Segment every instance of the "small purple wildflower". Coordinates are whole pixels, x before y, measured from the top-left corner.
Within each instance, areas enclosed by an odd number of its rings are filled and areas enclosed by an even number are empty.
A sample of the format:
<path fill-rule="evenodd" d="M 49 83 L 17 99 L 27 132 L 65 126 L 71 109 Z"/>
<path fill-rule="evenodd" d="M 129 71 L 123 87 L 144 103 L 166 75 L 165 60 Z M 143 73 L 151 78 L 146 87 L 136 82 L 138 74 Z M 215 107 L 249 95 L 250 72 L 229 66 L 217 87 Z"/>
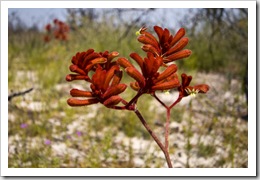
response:
<path fill-rule="evenodd" d="M 28 124 L 24 123 L 23 122 L 20 126 L 20 128 L 22 128 L 23 129 L 28 127 Z"/>
<path fill-rule="evenodd" d="M 75 133 L 79 136 L 82 136 L 82 132 L 78 131 Z"/>
<path fill-rule="evenodd" d="M 44 143 L 46 145 L 50 145 L 51 143 L 52 142 L 48 139 L 46 139 Z"/>

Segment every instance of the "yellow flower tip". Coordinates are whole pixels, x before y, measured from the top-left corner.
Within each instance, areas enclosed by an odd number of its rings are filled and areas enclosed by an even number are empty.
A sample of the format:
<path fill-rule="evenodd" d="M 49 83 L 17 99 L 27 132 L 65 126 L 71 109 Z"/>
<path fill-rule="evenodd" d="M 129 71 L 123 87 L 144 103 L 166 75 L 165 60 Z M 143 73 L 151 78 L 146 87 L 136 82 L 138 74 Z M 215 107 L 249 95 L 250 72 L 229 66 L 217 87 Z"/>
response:
<path fill-rule="evenodd" d="M 193 97 L 197 97 L 195 96 L 199 93 L 199 89 L 193 89 L 195 88 L 191 89 L 187 88 L 185 90 L 187 93 L 188 94 Z"/>
<path fill-rule="evenodd" d="M 135 32 L 136 36 L 142 35 L 141 34 L 139 30 Z"/>
<path fill-rule="evenodd" d="M 164 90 L 164 92 L 163 90 L 164 94 L 169 95 L 170 95 L 170 94 L 169 90 Z"/>

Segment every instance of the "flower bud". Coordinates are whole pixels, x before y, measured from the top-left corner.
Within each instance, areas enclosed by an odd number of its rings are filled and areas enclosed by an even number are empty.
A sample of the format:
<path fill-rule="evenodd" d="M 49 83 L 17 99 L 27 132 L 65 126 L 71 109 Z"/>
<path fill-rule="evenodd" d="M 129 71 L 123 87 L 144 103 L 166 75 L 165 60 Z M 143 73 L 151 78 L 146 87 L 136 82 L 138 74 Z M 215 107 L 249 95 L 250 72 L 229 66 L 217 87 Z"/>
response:
<path fill-rule="evenodd" d="M 187 37 L 182 38 L 175 46 L 174 46 L 165 53 L 164 56 L 167 56 L 172 54 L 176 52 L 181 50 L 188 44 L 189 40 Z"/>
<path fill-rule="evenodd" d="M 81 75 L 86 75 L 86 73 L 76 65 L 70 65 L 69 69 L 70 69 L 71 72 L 75 72 Z"/>
<path fill-rule="evenodd" d="M 172 74 L 176 72 L 177 70 L 177 65 L 175 64 L 171 64 L 173 65 L 168 66 L 157 78 L 155 81 L 155 83 L 165 79 L 171 75 Z"/>
<path fill-rule="evenodd" d="M 91 79 L 86 75 L 79 75 L 73 74 L 69 74 L 66 76 L 66 80 L 68 81 L 79 80 L 84 80 L 88 81 Z"/>
<path fill-rule="evenodd" d="M 131 81 L 130 86 L 133 90 L 138 91 L 140 88 L 138 82 L 132 82 Z"/>
<path fill-rule="evenodd" d="M 102 96 L 103 99 L 106 99 L 112 96 L 117 95 L 123 92 L 127 87 L 127 85 L 125 84 L 119 84 L 115 86 L 112 86 L 109 88 L 107 90 Z"/>
<path fill-rule="evenodd" d="M 155 90 L 166 90 L 176 88 L 180 86 L 180 84 L 178 80 L 179 79 L 173 79 L 173 80 L 161 83 L 155 85 L 150 89 Z"/>
<path fill-rule="evenodd" d="M 185 58 L 190 56 L 192 52 L 191 50 L 185 49 L 186 50 L 182 50 L 175 53 L 171 55 L 166 58 L 164 58 L 164 63 L 168 63 L 179 59 Z"/>
<path fill-rule="evenodd" d="M 98 103 L 100 101 L 97 99 L 88 99 L 84 100 L 72 98 L 69 98 L 67 101 L 68 105 L 73 106 L 84 106 Z"/>
<path fill-rule="evenodd" d="M 77 89 L 72 89 L 70 92 L 71 96 L 74 97 L 93 97 L 93 96 L 92 92 L 88 91 L 85 91 Z"/>
<path fill-rule="evenodd" d="M 144 61 L 143 61 L 142 57 L 141 57 L 136 53 L 132 53 L 131 52 L 130 57 L 136 61 L 140 67 L 142 69 L 143 69 L 143 65 Z"/>
<path fill-rule="evenodd" d="M 133 67 L 133 65 L 125 58 L 118 58 L 117 63 L 124 68 L 131 67 Z"/>
<path fill-rule="evenodd" d="M 108 56 L 108 58 L 107 58 L 109 62 L 113 59 L 119 55 L 119 53 L 115 51 L 111 52 Z"/>
<path fill-rule="evenodd" d="M 104 101 L 103 103 L 106 107 L 110 107 L 118 104 L 118 102 L 119 104 L 122 99 L 120 96 L 111 96 L 111 97 Z"/>
<path fill-rule="evenodd" d="M 145 85 L 145 78 L 143 76 L 136 68 L 132 67 L 129 67 L 125 69 L 128 75 L 129 75 L 133 78 L 138 82 L 140 87 L 144 87 Z"/>
<path fill-rule="evenodd" d="M 184 28 L 180 28 L 173 38 L 171 42 L 170 41 L 170 45 L 171 47 L 179 41 L 185 34 L 185 29 Z"/>

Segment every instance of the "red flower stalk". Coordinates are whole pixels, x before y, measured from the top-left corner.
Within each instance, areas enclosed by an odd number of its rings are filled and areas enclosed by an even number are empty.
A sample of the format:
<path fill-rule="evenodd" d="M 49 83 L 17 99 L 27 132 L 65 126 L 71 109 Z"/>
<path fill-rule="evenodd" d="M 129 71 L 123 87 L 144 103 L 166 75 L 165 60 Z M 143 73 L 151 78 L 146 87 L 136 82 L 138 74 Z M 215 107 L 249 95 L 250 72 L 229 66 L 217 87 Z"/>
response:
<path fill-rule="evenodd" d="M 141 48 L 148 54 L 144 59 L 136 53 L 131 53 L 130 56 L 137 63 L 140 68 L 140 70 L 135 67 L 130 61 L 123 57 L 118 58 L 116 61 L 112 61 L 120 54 L 115 51 L 110 53 L 107 51 L 98 53 L 91 49 L 84 52 L 79 52 L 71 59 L 70 71 L 74 73 L 66 76 L 66 81 L 80 80 L 84 80 L 90 83 L 90 90 L 85 90 L 73 89 L 69 92 L 72 97 L 67 100 L 67 103 L 71 106 L 85 106 L 93 104 L 100 103 L 109 108 L 120 110 L 129 110 L 134 112 L 140 120 L 143 125 L 153 138 L 163 152 L 167 161 L 168 167 L 172 167 L 171 161 L 168 148 L 169 148 L 169 136 L 170 112 L 173 107 L 185 97 L 191 95 L 195 95 L 198 93 L 206 93 L 209 89 L 209 85 L 203 84 L 189 86 L 193 76 L 187 76 L 184 72 L 181 76 L 182 80 L 180 84 L 176 71 L 177 71 L 177 65 L 175 64 L 165 65 L 168 63 L 190 56 L 191 52 L 189 49 L 182 50 L 188 43 L 188 38 L 184 37 L 185 31 L 182 27 L 174 36 L 170 34 L 169 30 L 154 25 L 154 29 L 159 39 L 158 41 L 151 33 L 146 31 L 146 28 L 141 28 L 139 38 L 137 40 L 144 44 Z M 167 116 L 165 124 L 165 142 L 164 145 L 148 125 L 136 106 L 139 97 L 145 93 L 150 94 L 166 108 Z M 136 81 L 129 84 L 135 90 L 139 92 L 128 102 L 121 98 L 120 94 L 126 90 L 127 85 L 120 82 L 122 78 L 122 71 L 120 70 L 120 66 L 124 68 L 127 74 Z M 160 100 L 156 95 L 155 91 L 160 90 L 167 90 L 177 88 L 179 92 L 179 97 L 169 106 Z M 55 25 L 62 27 L 64 24 L 56 19 L 54 21 Z M 90 71 L 94 72 L 92 76 L 88 76 Z M 124 106 L 117 106 L 121 101 Z M 161 71 L 160 67 L 165 69 Z"/>
<path fill-rule="evenodd" d="M 163 63 L 163 59 L 159 56 L 155 57 L 154 56 L 151 52 L 148 52 L 146 57 L 143 59 L 136 53 L 134 53 L 130 54 L 130 57 L 135 60 L 140 67 L 141 71 L 140 73 L 129 61 L 124 58 L 120 58 L 117 60 L 118 64 L 125 68 L 127 74 L 136 80 L 136 82 L 132 82 L 130 85 L 133 89 L 137 91 L 141 90 L 144 93 L 151 93 L 157 90 L 166 90 L 179 87 L 179 81 L 176 73 L 177 69 L 177 65 L 173 64 L 166 68 L 162 73 L 158 72 L 159 69 Z"/>
<path fill-rule="evenodd" d="M 50 36 L 46 35 L 44 37 L 44 42 L 46 42 L 46 43 L 50 41 Z"/>
<path fill-rule="evenodd" d="M 54 19 L 53 24 L 54 22 L 54 26 L 52 28 L 51 24 L 47 24 L 45 27 L 46 30 L 49 36 L 49 40 L 47 41 L 44 38 L 45 42 L 46 42 L 50 41 L 50 35 L 54 36 L 54 38 L 59 40 L 64 41 L 68 40 L 69 26 L 65 23 L 57 19 Z"/>
<path fill-rule="evenodd" d="M 138 41 L 144 44 L 141 48 L 146 52 L 150 52 L 154 54 L 154 56 L 158 56 L 162 57 L 163 61 L 163 63 L 167 64 L 167 63 L 180 59 L 188 57 L 191 55 L 191 50 L 186 49 L 182 49 L 188 44 L 189 39 L 187 37 L 183 37 L 185 34 L 185 29 L 183 28 L 179 29 L 179 30 L 174 36 L 170 34 L 170 32 L 167 28 L 163 29 L 162 28 L 158 26 L 154 26 L 155 31 L 158 36 L 159 40 L 156 39 L 151 33 L 147 32 L 147 28 L 143 27 L 139 31 L 141 35 L 138 37 Z"/>
<path fill-rule="evenodd" d="M 69 27 L 66 23 L 63 22 L 58 20 L 59 19 L 55 19 L 54 22 L 55 25 L 53 35 L 54 33 L 54 37 L 59 40 L 67 40 L 68 37 Z"/>
<path fill-rule="evenodd" d="M 46 31 L 49 32 L 51 31 L 51 24 L 47 24 L 45 27 Z"/>

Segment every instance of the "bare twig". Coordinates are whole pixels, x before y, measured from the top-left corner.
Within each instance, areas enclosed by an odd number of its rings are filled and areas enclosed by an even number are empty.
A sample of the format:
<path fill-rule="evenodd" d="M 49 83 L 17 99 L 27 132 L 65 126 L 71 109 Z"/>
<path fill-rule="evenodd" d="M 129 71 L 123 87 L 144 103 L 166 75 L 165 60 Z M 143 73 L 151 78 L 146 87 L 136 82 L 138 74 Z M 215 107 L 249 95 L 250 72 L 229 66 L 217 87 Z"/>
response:
<path fill-rule="evenodd" d="M 8 94 L 8 101 L 12 101 L 10 100 L 15 97 L 24 95 L 28 93 L 34 89 L 32 88 L 29 89 L 24 91 L 22 91 L 10 94 L 9 96 Z"/>

